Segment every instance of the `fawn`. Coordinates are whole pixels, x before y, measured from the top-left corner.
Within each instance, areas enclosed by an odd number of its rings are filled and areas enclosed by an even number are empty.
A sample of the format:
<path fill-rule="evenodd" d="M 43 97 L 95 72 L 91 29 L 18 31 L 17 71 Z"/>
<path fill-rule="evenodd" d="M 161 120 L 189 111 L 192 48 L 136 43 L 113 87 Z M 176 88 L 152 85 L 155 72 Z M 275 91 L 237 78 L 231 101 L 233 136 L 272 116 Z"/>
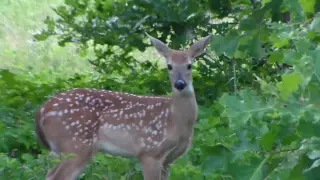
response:
<path fill-rule="evenodd" d="M 58 155 L 62 153 L 72 153 L 76 156 L 64 159 L 46 174 L 46 180 L 71 180 L 76 179 L 96 152 L 101 151 L 113 155 L 125 157 L 137 157 L 142 167 L 144 180 L 167 180 L 169 175 L 169 165 L 172 163 L 186 151 L 191 143 L 193 132 L 193 128 L 197 118 L 198 108 L 192 83 L 192 64 L 196 58 L 203 53 L 206 47 L 210 42 L 212 35 L 207 36 L 184 50 L 173 50 L 159 40 L 147 34 L 158 53 L 165 58 L 172 88 L 172 96 L 148 96 L 88 88 L 76 88 L 59 93 L 40 106 L 36 114 L 36 134 L 42 144 Z"/>

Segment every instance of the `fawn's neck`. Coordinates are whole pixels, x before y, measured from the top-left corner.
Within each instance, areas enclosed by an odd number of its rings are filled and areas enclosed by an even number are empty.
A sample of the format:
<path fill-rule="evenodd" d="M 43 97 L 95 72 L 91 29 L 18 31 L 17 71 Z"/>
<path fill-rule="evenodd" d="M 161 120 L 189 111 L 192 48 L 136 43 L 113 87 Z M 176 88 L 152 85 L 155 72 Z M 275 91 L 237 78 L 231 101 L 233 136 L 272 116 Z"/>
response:
<path fill-rule="evenodd" d="M 172 121 L 179 127 L 188 127 L 193 126 L 196 121 L 197 117 L 198 109 L 194 91 L 192 86 L 190 91 L 189 89 L 188 92 L 181 92 L 173 91 L 172 98 L 172 103 L 171 107 L 172 113 Z"/>

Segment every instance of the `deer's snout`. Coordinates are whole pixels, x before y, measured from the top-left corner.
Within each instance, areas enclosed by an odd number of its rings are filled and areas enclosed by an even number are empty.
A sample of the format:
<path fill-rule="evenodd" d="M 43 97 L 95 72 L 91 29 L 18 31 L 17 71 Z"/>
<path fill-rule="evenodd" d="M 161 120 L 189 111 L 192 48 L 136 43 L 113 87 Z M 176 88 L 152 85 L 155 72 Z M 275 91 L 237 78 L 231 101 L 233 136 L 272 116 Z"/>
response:
<path fill-rule="evenodd" d="M 174 87 L 179 90 L 181 91 L 182 90 L 186 87 L 187 84 L 184 80 L 180 79 L 178 80 L 174 83 Z"/>

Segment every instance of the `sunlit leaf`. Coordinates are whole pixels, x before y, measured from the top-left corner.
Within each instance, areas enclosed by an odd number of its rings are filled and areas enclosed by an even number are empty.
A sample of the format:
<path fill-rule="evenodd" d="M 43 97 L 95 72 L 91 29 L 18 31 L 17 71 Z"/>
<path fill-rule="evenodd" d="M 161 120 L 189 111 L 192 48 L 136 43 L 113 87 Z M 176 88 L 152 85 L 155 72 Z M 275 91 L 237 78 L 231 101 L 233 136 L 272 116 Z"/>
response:
<path fill-rule="evenodd" d="M 299 85 L 301 84 L 302 80 L 301 76 L 298 73 L 294 72 L 289 74 L 286 75 L 286 74 L 282 76 L 282 82 L 277 83 L 277 87 L 280 92 L 282 98 L 287 99 L 289 96 L 291 94 L 297 90 L 298 90 Z"/>
<path fill-rule="evenodd" d="M 314 13 L 316 2 L 316 0 L 299 0 L 299 1 L 301 4 L 303 8 L 306 13 Z"/>

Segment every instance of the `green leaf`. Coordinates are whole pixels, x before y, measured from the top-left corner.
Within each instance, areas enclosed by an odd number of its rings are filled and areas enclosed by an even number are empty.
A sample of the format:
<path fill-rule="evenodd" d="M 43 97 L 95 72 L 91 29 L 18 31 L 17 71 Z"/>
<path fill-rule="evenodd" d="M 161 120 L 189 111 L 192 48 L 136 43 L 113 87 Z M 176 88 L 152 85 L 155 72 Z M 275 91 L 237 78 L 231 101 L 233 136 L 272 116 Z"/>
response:
<path fill-rule="evenodd" d="M 236 132 L 237 138 L 238 140 L 234 143 L 232 145 L 231 149 L 234 154 L 234 156 L 233 160 L 238 160 L 244 158 L 245 154 L 248 153 L 258 151 L 260 148 L 258 142 L 253 140 L 249 139 L 248 134 L 249 134 L 248 130 L 241 130 L 243 131 Z"/>
<path fill-rule="evenodd" d="M 249 42 L 248 40 L 248 54 L 253 57 L 255 57 L 259 59 L 265 56 L 266 54 L 265 50 L 262 48 L 262 44 L 258 36 L 253 37 Z"/>
<path fill-rule="evenodd" d="M 277 166 L 270 172 L 269 173 L 265 179 L 266 180 L 283 179 L 291 179 L 290 177 L 292 173 L 293 170 L 295 170 L 295 167 L 300 163 L 298 154 L 293 154 L 284 159 L 281 159 L 280 162 L 278 160 Z"/>
<path fill-rule="evenodd" d="M 273 0 L 262 0 L 262 4 L 264 5 L 272 1 Z"/>
<path fill-rule="evenodd" d="M 218 56 L 223 55 L 221 54 L 226 53 L 228 56 L 233 57 L 236 51 L 240 37 L 241 36 L 232 36 L 234 35 L 224 37 L 220 35 L 215 35 L 211 43 L 211 50 L 213 50 L 216 54 Z"/>
<path fill-rule="evenodd" d="M 22 159 L 28 162 L 29 161 L 33 160 L 34 159 L 32 155 L 28 153 L 24 153 L 21 157 L 22 157 Z"/>
<path fill-rule="evenodd" d="M 280 129 L 279 125 L 275 124 L 272 124 L 270 130 L 262 136 L 261 140 L 260 141 L 261 145 L 263 146 L 264 150 L 271 150 L 277 138 L 280 131 Z"/>
<path fill-rule="evenodd" d="M 263 178 L 263 170 L 264 166 L 267 162 L 269 160 L 269 156 L 267 156 L 259 165 L 252 175 L 250 179 L 251 180 L 262 180 Z"/>
<path fill-rule="evenodd" d="M 309 40 L 307 39 L 300 39 L 294 42 L 296 46 L 297 50 L 303 53 L 307 52 L 310 47 L 311 44 Z"/>
<path fill-rule="evenodd" d="M 320 129 L 320 124 L 315 122 L 315 123 L 311 121 L 313 120 L 312 117 L 307 117 L 306 120 L 302 120 L 300 121 L 298 127 L 297 125 L 297 130 L 300 136 L 301 136 L 305 138 L 309 138 L 315 136 L 320 136 L 319 127 Z"/>
<path fill-rule="evenodd" d="M 302 82 L 302 78 L 301 77 L 298 73 L 294 72 L 289 74 L 284 74 L 282 77 L 282 82 L 277 83 L 277 87 L 280 92 L 280 94 L 283 99 L 287 99 L 293 92 L 297 91 L 299 86 Z"/>
<path fill-rule="evenodd" d="M 275 51 L 277 52 L 271 52 L 269 53 L 270 57 L 269 55 L 268 60 L 270 63 L 279 63 L 283 62 L 283 60 L 284 56 L 282 52 Z"/>
<path fill-rule="evenodd" d="M 320 166 L 320 159 L 318 159 L 313 162 L 313 163 L 308 169 L 304 170 L 304 174 L 305 173 L 312 170 L 312 169 L 316 168 Z"/>
<path fill-rule="evenodd" d="M 301 2 L 302 7 L 306 13 L 311 13 L 313 14 L 315 9 L 316 1 L 317 0 L 299 0 L 300 4 Z"/>
<path fill-rule="evenodd" d="M 49 32 L 43 31 L 41 33 L 34 35 L 34 38 L 38 41 L 42 41 L 46 40 L 49 36 L 51 34 L 47 33 Z"/>
<path fill-rule="evenodd" d="M 75 0 L 65 0 L 65 4 L 70 6 L 75 7 L 77 6 L 77 1 Z"/>
<path fill-rule="evenodd" d="M 240 180 L 248 180 L 257 177 L 259 178 L 260 174 L 259 174 L 261 169 L 262 170 L 264 169 L 264 165 L 266 162 L 264 157 L 258 156 L 253 153 L 247 153 L 244 157 L 243 159 L 230 163 L 230 164 L 228 167 L 228 169 L 227 174 L 231 174 L 233 179 Z M 256 180 L 261 180 L 259 179 L 258 179 Z"/>
<path fill-rule="evenodd" d="M 307 154 L 310 159 L 314 160 L 320 158 L 320 150 L 314 150 L 312 151 Z"/>
<path fill-rule="evenodd" d="M 283 38 L 276 36 L 270 36 L 270 39 L 275 47 L 278 48 L 279 48 L 289 45 L 290 40 L 289 37 L 281 37 Z"/>
<path fill-rule="evenodd" d="M 259 28 L 259 25 L 255 17 L 253 16 L 254 17 L 247 18 L 240 21 L 239 28 L 242 30 L 248 30 L 246 31 L 255 30 L 258 26 Z"/>
<path fill-rule="evenodd" d="M 313 51 L 311 51 L 312 56 L 314 61 L 313 64 L 314 62 L 314 77 L 316 81 L 320 82 L 320 46 L 319 46 Z"/>
<path fill-rule="evenodd" d="M 202 164 L 202 171 L 205 173 L 211 173 L 215 171 L 215 170 L 223 167 L 226 165 L 232 154 L 228 148 L 221 144 L 218 144 L 214 146 L 204 146 L 201 148 L 206 158 L 205 159 Z"/>
<path fill-rule="evenodd" d="M 255 78 L 256 76 L 257 81 L 260 85 L 261 90 L 265 93 L 267 94 L 271 94 L 277 96 L 278 94 L 278 92 L 276 88 L 273 83 L 267 83 L 267 82 L 256 75 L 254 73 Z"/>
<path fill-rule="evenodd" d="M 320 33 L 320 13 L 317 13 L 312 21 L 310 25 L 310 29 L 318 33 Z"/>
<path fill-rule="evenodd" d="M 301 62 L 299 62 L 302 57 L 304 53 L 305 52 L 299 52 L 295 51 L 292 49 L 287 49 L 289 50 L 284 50 L 283 53 L 284 53 L 284 57 L 283 62 L 291 65 L 299 64 Z"/>
<path fill-rule="evenodd" d="M 246 90 L 241 90 L 238 95 L 233 95 L 223 94 L 219 101 L 225 108 L 225 110 L 224 114 L 229 118 L 231 126 L 239 128 L 247 124 L 247 123 L 251 117 L 257 115 L 261 115 L 270 110 L 274 107 L 273 106 L 272 102 L 265 103 L 259 96 L 253 95 L 256 93 L 255 92 L 248 89 L 244 89 Z"/>

